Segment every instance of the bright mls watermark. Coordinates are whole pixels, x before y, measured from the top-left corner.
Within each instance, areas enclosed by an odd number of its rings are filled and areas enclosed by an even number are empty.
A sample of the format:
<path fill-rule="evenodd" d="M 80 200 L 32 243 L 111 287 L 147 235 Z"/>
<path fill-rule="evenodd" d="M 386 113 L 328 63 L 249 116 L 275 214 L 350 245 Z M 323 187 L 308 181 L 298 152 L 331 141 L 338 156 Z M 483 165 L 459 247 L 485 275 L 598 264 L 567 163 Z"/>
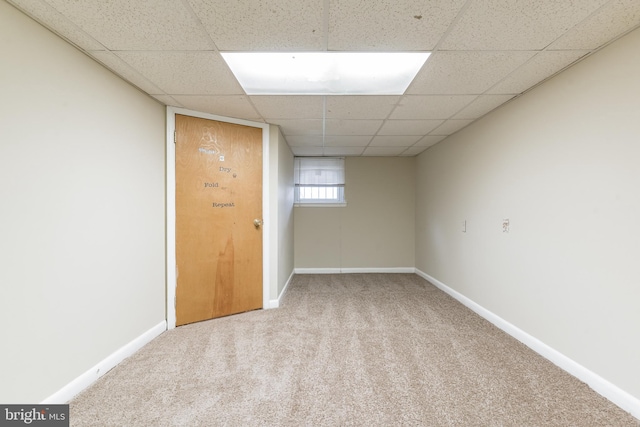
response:
<path fill-rule="evenodd" d="M 43 427 L 69 427 L 69 404 L 53 405 L 21 405 L 13 404 L 11 405 L 0 405 L 0 427 L 11 426 L 23 426 L 25 425 Z"/>

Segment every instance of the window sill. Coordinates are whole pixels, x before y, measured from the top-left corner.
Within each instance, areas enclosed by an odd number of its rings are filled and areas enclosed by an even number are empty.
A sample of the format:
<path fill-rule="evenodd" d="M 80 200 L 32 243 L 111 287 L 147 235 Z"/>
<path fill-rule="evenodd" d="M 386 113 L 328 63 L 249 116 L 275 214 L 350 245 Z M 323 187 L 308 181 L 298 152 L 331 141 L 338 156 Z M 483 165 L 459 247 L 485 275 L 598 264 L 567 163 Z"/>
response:
<path fill-rule="evenodd" d="M 332 207 L 346 207 L 348 203 L 345 202 L 341 203 L 294 203 L 294 207 L 311 207 L 315 208 Z"/>

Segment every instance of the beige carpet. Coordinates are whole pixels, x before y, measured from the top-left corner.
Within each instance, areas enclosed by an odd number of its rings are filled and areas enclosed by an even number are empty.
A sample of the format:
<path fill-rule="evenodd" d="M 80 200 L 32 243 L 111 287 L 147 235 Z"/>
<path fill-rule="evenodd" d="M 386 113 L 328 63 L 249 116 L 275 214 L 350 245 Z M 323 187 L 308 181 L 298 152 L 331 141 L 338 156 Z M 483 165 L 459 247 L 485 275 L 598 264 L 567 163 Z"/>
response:
<path fill-rule="evenodd" d="M 640 426 L 640 422 L 543 358 L 476 315 L 416 275 L 407 274 L 295 275 L 280 309 L 257 311 L 190 325 L 166 332 L 106 375 L 71 402 L 71 425 L 80 426 L 503 426 Z"/>

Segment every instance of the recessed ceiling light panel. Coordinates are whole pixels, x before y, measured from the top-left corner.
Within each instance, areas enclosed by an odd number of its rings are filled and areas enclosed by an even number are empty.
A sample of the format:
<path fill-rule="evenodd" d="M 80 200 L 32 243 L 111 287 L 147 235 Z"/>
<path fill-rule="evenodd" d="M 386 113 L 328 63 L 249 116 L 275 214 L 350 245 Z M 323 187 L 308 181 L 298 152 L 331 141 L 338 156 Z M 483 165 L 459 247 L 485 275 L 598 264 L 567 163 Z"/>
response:
<path fill-rule="evenodd" d="M 390 53 L 370 52 L 223 52 L 222 56 L 247 94 L 252 95 L 399 95 L 403 94 L 429 56 L 429 52 L 394 52 Z"/>

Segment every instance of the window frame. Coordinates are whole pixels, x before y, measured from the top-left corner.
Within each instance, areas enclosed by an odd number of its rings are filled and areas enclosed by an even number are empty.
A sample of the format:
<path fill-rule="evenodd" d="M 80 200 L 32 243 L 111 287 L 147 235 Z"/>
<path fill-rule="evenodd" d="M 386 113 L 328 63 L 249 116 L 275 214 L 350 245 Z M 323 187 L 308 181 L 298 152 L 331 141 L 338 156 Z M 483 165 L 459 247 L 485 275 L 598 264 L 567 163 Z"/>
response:
<path fill-rule="evenodd" d="M 347 204 L 345 197 L 344 171 L 345 173 L 344 157 L 322 157 L 296 156 L 294 159 L 294 207 L 345 207 Z M 298 169 L 301 163 L 304 163 L 305 159 L 313 159 L 340 160 L 342 163 L 342 184 L 306 184 L 304 185 L 299 183 L 299 175 Z M 301 197 L 301 189 L 307 189 L 311 191 L 316 188 L 319 194 L 324 189 L 330 189 L 335 191 L 335 197 L 316 197 L 318 198 Z"/>

